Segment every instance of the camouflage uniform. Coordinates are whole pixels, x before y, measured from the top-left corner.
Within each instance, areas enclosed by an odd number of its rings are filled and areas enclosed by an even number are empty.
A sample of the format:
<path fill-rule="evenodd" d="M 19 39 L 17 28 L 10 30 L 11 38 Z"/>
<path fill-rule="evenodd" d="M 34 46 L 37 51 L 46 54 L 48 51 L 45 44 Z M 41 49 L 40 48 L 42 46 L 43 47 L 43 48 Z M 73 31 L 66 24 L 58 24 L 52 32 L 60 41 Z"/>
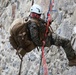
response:
<path fill-rule="evenodd" d="M 16 38 L 17 35 L 14 29 L 14 32 L 11 31 L 10 42 L 12 46 L 16 49 L 19 49 L 20 47 L 24 49 L 23 50 L 25 51 L 25 53 L 29 52 L 33 49 L 38 46 L 42 46 L 42 41 L 45 40 L 46 42 L 45 46 L 48 47 L 52 46 L 50 45 L 62 46 L 64 49 L 66 53 L 68 59 L 70 60 L 74 58 L 75 58 L 76 55 L 75 54 L 73 49 L 72 49 L 70 41 L 66 39 L 61 37 L 56 34 L 53 33 L 51 34 L 45 39 L 44 34 L 45 36 L 46 25 L 45 27 L 46 23 L 44 20 L 40 19 L 31 19 L 31 23 L 27 26 L 28 31 L 28 35 L 27 42 L 29 42 L 29 46 L 27 47 L 24 46 L 27 44 L 25 39 L 23 41 L 23 37 L 25 38 L 25 34 L 24 36 L 22 36 L 22 38 L 18 37 Z M 22 31 L 25 31 L 25 28 L 23 28 Z M 24 53 L 22 50 L 23 57 L 24 55 Z M 20 46 L 19 44 L 20 42 Z"/>
<path fill-rule="evenodd" d="M 76 56 L 74 50 L 72 49 L 70 40 L 69 40 L 65 38 L 63 38 L 54 33 L 51 34 L 51 35 L 46 38 L 46 45 L 44 46 L 50 47 L 51 45 L 62 46 L 65 51 L 66 55 L 69 60 L 74 59 Z M 36 46 L 42 46 L 42 40 L 44 40 L 44 36 L 45 30 L 46 28 L 44 24 L 46 22 L 43 22 L 43 23 L 39 21 L 39 25 L 40 25 L 42 26 L 38 26 L 36 22 L 35 24 L 35 22 L 29 25 L 30 35 L 30 36 L 32 40 Z M 41 37 L 40 35 L 41 32 Z M 40 38 L 41 38 L 41 39 L 40 40 Z"/>
<path fill-rule="evenodd" d="M 71 45 L 70 39 L 69 41 L 68 39 L 58 36 L 58 35 L 53 33 L 52 36 L 54 41 L 54 45 L 58 46 L 62 46 L 65 51 L 66 55 L 69 61 L 70 60 L 71 60 L 75 58 L 76 56 L 74 51 Z"/>
<path fill-rule="evenodd" d="M 42 46 L 42 42 L 44 39 L 46 42 L 45 46 L 48 46 L 46 47 L 51 46 L 51 44 L 49 40 L 50 40 L 50 37 L 48 37 L 45 39 L 44 34 L 45 36 L 46 26 L 45 27 L 46 23 L 45 21 L 41 19 L 37 19 L 37 21 L 33 22 L 29 25 L 28 26 L 29 31 L 31 39 L 36 46 Z M 33 20 L 35 20 L 34 18 Z M 31 20 L 32 20 L 32 19 L 31 18 Z"/>

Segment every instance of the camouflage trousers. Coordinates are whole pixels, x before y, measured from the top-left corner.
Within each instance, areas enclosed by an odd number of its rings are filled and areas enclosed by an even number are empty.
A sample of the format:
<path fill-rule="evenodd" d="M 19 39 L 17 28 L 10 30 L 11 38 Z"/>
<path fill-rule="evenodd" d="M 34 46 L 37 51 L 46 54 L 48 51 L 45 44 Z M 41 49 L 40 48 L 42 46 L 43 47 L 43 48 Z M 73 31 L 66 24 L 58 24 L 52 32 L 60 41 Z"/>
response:
<path fill-rule="evenodd" d="M 76 57 L 76 55 L 74 51 L 71 46 L 71 45 L 70 41 L 69 43 L 66 44 L 65 42 L 65 46 L 62 47 L 64 48 L 67 58 L 69 59 L 67 60 L 75 59 Z"/>
<path fill-rule="evenodd" d="M 71 41 L 67 39 L 57 35 L 58 34 L 53 34 L 52 37 L 53 39 L 51 40 L 54 40 L 54 45 L 58 46 L 62 46 L 65 52 L 68 59 L 69 60 L 76 58 L 76 55 L 71 45 Z"/>

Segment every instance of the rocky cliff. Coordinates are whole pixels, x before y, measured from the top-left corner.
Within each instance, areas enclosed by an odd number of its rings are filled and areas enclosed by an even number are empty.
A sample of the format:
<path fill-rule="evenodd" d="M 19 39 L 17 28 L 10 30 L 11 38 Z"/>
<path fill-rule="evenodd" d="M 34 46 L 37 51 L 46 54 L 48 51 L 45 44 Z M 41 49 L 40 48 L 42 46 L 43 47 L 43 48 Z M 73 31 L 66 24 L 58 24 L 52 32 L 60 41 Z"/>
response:
<path fill-rule="evenodd" d="M 16 54 L 16 50 L 13 49 L 9 42 L 9 28 L 14 19 L 23 17 L 24 18 L 28 16 L 29 15 L 29 11 L 32 3 L 32 0 L 0 0 L 0 75 L 17 75 L 19 70 L 20 60 L 18 56 Z M 70 39 L 72 32 L 73 27 L 76 25 L 76 0 L 54 0 L 54 2 L 52 12 L 51 11 L 53 21 L 51 25 L 54 31 L 54 32 L 63 37 L 65 37 L 69 39 Z M 52 46 L 49 48 L 45 48 L 45 54 L 46 60 L 48 65 L 49 75 L 76 75 L 76 68 L 75 66 L 71 67 L 68 66 L 68 58 L 67 60 L 66 55 L 62 47 L 59 50 L 56 46 Z M 41 60 L 40 54 L 41 56 L 41 50 L 33 49 L 35 50 L 33 50 L 25 55 L 23 60 L 22 73 L 21 75 L 38 75 L 39 70 L 41 71 L 41 75 L 43 71 L 42 69 L 39 69 L 40 61 L 41 61 L 40 58 Z M 49 2 L 49 0 L 34 0 L 34 3 L 36 3 L 42 6 L 43 10 L 43 13 L 45 13 L 45 16 L 48 10 Z"/>

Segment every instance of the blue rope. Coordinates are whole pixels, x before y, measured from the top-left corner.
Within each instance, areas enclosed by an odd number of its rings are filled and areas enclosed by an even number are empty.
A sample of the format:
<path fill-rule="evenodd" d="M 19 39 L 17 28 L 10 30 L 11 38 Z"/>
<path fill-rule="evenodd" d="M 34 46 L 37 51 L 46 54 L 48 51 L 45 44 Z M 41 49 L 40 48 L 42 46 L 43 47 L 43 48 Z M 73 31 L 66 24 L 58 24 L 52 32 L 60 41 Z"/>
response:
<path fill-rule="evenodd" d="M 49 7 L 47 14 L 47 16 L 46 21 L 48 18 L 48 14 L 50 14 L 50 8 L 52 4 L 52 1 L 50 0 Z"/>
<path fill-rule="evenodd" d="M 50 7 L 52 4 L 52 0 L 50 0 L 49 7 L 48 13 L 50 11 Z"/>

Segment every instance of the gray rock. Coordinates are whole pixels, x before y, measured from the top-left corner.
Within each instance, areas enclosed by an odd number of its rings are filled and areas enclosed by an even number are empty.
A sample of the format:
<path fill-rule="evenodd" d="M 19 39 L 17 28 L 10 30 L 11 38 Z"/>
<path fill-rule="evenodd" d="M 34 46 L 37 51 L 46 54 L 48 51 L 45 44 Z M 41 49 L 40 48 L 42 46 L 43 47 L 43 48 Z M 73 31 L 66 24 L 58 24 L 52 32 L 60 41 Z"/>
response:
<path fill-rule="evenodd" d="M 16 50 L 12 48 L 12 47 L 9 42 L 9 37 L 10 35 L 8 31 L 9 28 L 14 19 L 22 17 L 26 17 L 29 16 L 30 12 L 29 12 L 31 5 L 31 1 L 33 0 L 0 0 L 0 75 L 17 75 L 19 71 L 20 61 L 19 57 L 16 54 Z M 53 21 L 51 25 L 54 31 L 61 36 L 65 37 L 66 38 L 70 39 L 72 33 L 72 29 L 76 23 L 76 0 L 54 0 L 54 4 L 52 5 L 54 5 L 52 10 L 56 10 L 56 12 L 54 11 L 51 12 L 52 18 Z M 54 45 L 49 48 L 45 48 L 45 56 L 48 67 L 48 69 L 49 75 L 76 75 L 76 69 L 75 65 L 74 67 L 69 67 L 68 64 L 68 58 L 67 60 L 66 55 L 62 47 L 61 46 L 59 50 L 55 45 L 54 47 Z M 40 65 L 41 59 L 41 48 L 39 48 L 39 51 L 36 49 L 26 54 L 23 59 L 23 63 L 21 75 L 38 75 L 39 69 L 41 73 L 41 75 L 43 74 L 43 69 L 39 67 L 43 65 Z M 45 13 L 46 14 L 48 10 L 49 0 L 41 0 L 43 1 L 39 0 L 40 1 L 35 0 L 35 3 L 40 4 L 43 8 L 43 13 Z M 13 8 L 13 5 L 15 5 L 15 9 L 11 9 Z M 14 16 L 12 16 L 12 14 L 14 11 Z"/>

